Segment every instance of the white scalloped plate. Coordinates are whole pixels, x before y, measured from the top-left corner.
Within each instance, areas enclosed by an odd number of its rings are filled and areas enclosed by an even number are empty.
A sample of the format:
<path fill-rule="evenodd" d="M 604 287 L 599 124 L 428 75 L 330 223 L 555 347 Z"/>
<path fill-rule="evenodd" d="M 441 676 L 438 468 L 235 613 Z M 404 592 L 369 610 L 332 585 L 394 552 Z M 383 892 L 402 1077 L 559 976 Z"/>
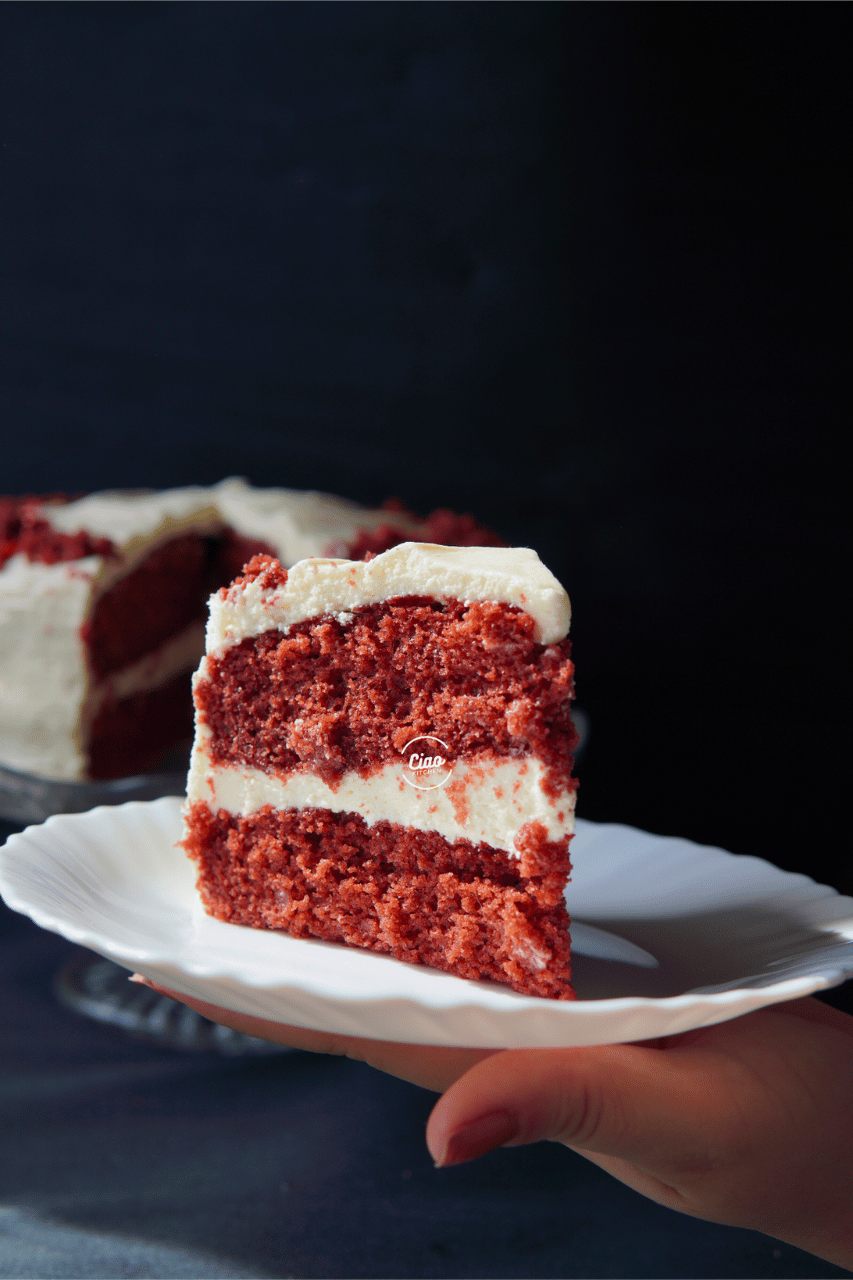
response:
<path fill-rule="evenodd" d="M 624 826 L 578 822 L 568 900 L 572 917 L 577 1003 L 521 996 L 497 984 L 469 981 L 365 951 L 230 925 L 208 918 L 199 908 L 193 868 L 176 843 L 180 836 L 180 800 L 167 798 L 55 817 L 10 838 L 0 855 L 0 889 L 9 906 L 41 925 L 180 992 L 256 1016 L 324 1030 L 397 1041 L 491 1047 L 555 1046 L 621 1042 L 655 1037 L 721 1021 L 839 983 L 853 974 L 853 900 L 798 874 L 785 873 L 763 861 L 676 838 L 658 837 Z"/>

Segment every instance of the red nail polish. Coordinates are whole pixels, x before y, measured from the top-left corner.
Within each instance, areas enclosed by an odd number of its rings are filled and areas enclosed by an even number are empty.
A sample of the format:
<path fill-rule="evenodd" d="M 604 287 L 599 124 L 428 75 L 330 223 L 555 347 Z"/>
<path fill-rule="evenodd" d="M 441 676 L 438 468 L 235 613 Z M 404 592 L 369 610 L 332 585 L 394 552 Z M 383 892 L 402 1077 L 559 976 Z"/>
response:
<path fill-rule="evenodd" d="M 449 1137 L 438 1167 L 445 1167 L 474 1159 L 502 1145 L 516 1137 L 518 1133 L 518 1122 L 506 1112 L 496 1112 L 479 1117 L 453 1131 Z"/>

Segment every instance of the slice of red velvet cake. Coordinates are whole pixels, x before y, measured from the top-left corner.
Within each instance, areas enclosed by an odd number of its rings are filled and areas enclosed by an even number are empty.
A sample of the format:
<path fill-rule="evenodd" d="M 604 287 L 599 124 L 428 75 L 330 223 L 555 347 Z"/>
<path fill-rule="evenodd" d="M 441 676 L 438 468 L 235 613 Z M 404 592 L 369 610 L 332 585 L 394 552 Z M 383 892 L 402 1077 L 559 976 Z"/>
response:
<path fill-rule="evenodd" d="M 564 898 L 574 811 L 572 696 L 568 597 L 532 550 L 404 543 L 367 561 L 307 559 L 286 571 L 271 557 L 257 556 L 232 586 L 212 597 L 205 658 L 195 679 L 196 733 L 185 811 L 185 847 L 200 867 L 199 886 L 206 911 L 222 920 L 363 947 L 467 977 L 505 982 L 521 993 L 572 999 L 568 917 Z"/>

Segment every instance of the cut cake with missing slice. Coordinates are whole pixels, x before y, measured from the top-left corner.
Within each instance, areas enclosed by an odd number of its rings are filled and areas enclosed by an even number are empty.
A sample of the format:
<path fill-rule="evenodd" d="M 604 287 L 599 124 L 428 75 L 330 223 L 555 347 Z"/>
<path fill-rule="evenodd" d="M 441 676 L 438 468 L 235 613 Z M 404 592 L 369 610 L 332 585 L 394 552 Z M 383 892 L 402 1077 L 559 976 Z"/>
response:
<path fill-rule="evenodd" d="M 571 776 L 573 668 L 567 636 L 570 614 L 567 594 L 531 549 L 453 548 L 410 541 L 365 561 L 309 558 L 286 570 L 270 556 L 256 556 L 233 585 L 212 597 L 205 658 L 194 680 L 196 731 L 185 809 L 184 846 L 200 868 L 199 888 L 206 911 L 222 920 L 371 949 L 468 978 L 496 980 L 526 994 L 571 1000 L 569 922 L 565 901 L 576 784 Z"/>
<path fill-rule="evenodd" d="M 162 491 L 108 491 L 71 499 L 59 494 L 0 499 L 0 801 L 6 770 L 59 781 L 107 780 L 154 769 L 163 751 L 187 739 L 192 731 L 191 675 L 204 651 L 205 605 L 211 591 L 229 582 L 253 554 L 266 553 L 289 565 L 311 556 L 363 556 L 414 538 L 454 545 L 501 544 L 501 539 L 471 517 L 440 509 L 421 519 L 391 499 L 382 509 L 369 509 L 333 495 L 278 488 L 256 489 L 237 477 L 212 486 L 194 486 Z"/>

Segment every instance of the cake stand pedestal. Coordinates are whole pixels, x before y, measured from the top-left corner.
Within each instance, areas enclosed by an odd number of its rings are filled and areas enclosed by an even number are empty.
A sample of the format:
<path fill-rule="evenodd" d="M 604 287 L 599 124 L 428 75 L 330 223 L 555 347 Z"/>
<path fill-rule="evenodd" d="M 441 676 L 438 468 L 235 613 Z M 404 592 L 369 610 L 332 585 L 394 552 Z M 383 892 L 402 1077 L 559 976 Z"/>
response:
<path fill-rule="evenodd" d="M 52 987 L 57 1000 L 65 1007 L 94 1020 L 119 1028 L 139 1039 L 191 1052 L 215 1051 L 231 1057 L 277 1054 L 291 1051 L 213 1023 L 182 1004 L 142 986 L 128 982 L 128 971 L 115 963 L 80 947 L 57 973 Z M 150 774 L 102 782 L 57 781 L 30 775 L 0 765 L 0 815 L 18 826 L 42 823 L 54 814 L 84 812 L 99 806 L 185 795 L 190 743 L 185 743 L 167 753 Z"/>
<path fill-rule="evenodd" d="M 292 1051 L 285 1047 L 243 1034 L 213 1022 L 184 1005 L 147 987 L 129 982 L 129 971 L 112 961 L 80 948 L 63 966 L 55 976 L 53 988 L 57 1000 L 66 1008 L 95 1020 L 121 1029 L 135 1038 L 190 1052 L 216 1051 L 228 1057 L 267 1056 Z"/>

